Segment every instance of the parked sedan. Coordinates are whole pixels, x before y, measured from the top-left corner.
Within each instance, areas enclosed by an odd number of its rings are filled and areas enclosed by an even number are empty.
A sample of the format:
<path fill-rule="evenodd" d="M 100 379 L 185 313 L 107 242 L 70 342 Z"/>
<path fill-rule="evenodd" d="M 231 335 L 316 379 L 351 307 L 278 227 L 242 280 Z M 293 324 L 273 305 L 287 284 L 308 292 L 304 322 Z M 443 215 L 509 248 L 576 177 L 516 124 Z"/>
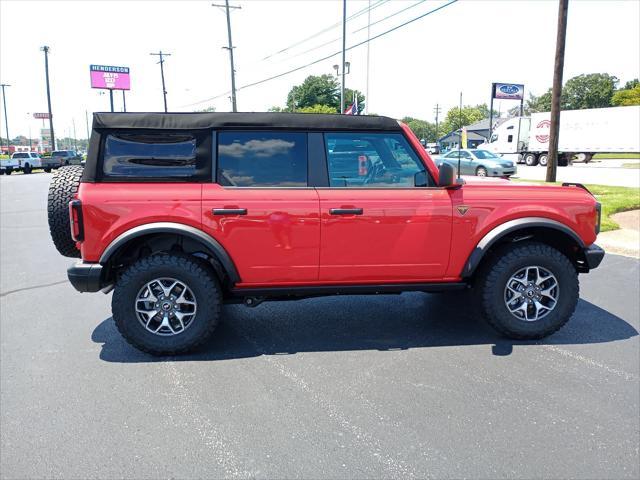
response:
<path fill-rule="evenodd" d="M 503 177 L 509 177 L 515 174 L 517 170 L 514 162 L 503 159 L 491 152 L 485 150 L 475 149 L 461 149 L 461 151 L 453 150 L 444 155 L 435 157 L 434 160 L 439 167 L 444 161 L 458 168 L 458 159 L 460 156 L 460 175 L 469 175 Z"/>

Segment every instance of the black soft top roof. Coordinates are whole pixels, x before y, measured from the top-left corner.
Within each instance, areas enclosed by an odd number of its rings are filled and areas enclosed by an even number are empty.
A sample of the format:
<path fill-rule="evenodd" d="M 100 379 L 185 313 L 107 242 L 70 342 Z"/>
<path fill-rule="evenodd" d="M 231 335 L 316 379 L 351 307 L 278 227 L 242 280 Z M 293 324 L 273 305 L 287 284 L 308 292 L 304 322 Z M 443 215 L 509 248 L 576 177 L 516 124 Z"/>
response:
<path fill-rule="evenodd" d="M 101 113 L 94 113 L 93 124 L 94 129 L 106 128 L 159 129 L 185 130 L 194 129 L 221 128 L 264 128 L 302 130 L 402 130 L 397 121 L 389 117 L 377 116 L 361 116 L 329 114 L 281 113 L 272 112 L 262 113 L 129 113 Z"/>

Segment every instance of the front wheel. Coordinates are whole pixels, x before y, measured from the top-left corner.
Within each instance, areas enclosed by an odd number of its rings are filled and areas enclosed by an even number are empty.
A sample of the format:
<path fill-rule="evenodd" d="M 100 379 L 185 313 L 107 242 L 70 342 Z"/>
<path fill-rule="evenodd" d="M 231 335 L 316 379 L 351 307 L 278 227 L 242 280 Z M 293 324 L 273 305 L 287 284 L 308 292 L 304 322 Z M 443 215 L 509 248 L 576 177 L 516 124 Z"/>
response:
<path fill-rule="evenodd" d="M 482 167 L 478 167 L 476 171 L 476 175 L 480 177 L 486 177 L 488 173 L 487 172 L 486 168 Z"/>
<path fill-rule="evenodd" d="M 30 164 L 27 163 L 24 167 L 23 169 L 23 173 L 26 174 L 30 174 L 32 172 L 32 168 Z"/>
<path fill-rule="evenodd" d="M 545 244 L 534 242 L 528 242 L 520 244 L 511 244 L 497 252 L 480 271 L 478 280 L 479 294 L 483 314 L 488 323 L 505 336 L 515 339 L 538 339 L 548 336 L 562 327 L 571 317 L 575 309 L 579 295 L 579 284 L 576 269 L 566 256 L 559 251 Z"/>
<path fill-rule="evenodd" d="M 117 281 L 112 300 L 112 310 L 115 323 L 119 331 L 128 342 L 139 350 L 155 355 L 175 355 L 191 351 L 206 341 L 212 334 L 217 325 L 220 314 L 221 292 L 218 282 L 208 265 L 199 259 L 182 255 L 157 254 L 142 259 L 131 265 Z"/>

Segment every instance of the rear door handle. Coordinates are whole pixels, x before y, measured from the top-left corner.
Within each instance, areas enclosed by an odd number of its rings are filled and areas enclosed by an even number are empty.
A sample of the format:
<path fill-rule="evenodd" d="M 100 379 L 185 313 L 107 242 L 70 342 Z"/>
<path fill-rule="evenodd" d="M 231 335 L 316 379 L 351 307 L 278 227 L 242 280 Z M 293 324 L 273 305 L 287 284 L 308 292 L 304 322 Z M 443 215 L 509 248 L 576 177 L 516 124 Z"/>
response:
<path fill-rule="evenodd" d="M 233 208 L 227 209 L 223 208 L 219 209 L 214 208 L 212 211 L 213 215 L 246 215 L 247 213 L 247 209 L 245 208 Z"/>
<path fill-rule="evenodd" d="M 334 209 L 330 209 L 330 214 L 333 215 L 362 215 L 363 213 L 363 209 L 361 208 L 332 208 Z"/>

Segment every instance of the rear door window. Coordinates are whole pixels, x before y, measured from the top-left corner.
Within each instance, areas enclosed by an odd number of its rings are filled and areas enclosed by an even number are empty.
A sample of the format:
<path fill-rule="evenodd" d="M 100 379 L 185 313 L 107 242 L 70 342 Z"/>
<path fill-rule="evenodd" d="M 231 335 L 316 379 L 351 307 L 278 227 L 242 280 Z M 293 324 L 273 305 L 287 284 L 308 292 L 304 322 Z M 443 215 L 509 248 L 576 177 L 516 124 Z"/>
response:
<path fill-rule="evenodd" d="M 282 188 L 307 186 L 307 133 L 293 132 L 261 131 L 220 131 L 218 135 L 217 180 L 220 185 L 235 187 L 277 187 Z"/>
<path fill-rule="evenodd" d="M 104 143 L 103 170 L 104 175 L 108 177 L 127 177 L 159 179 L 168 178 L 188 179 L 196 174 L 197 168 L 196 155 L 197 143 L 196 136 L 189 133 L 116 133 L 107 135 Z"/>

